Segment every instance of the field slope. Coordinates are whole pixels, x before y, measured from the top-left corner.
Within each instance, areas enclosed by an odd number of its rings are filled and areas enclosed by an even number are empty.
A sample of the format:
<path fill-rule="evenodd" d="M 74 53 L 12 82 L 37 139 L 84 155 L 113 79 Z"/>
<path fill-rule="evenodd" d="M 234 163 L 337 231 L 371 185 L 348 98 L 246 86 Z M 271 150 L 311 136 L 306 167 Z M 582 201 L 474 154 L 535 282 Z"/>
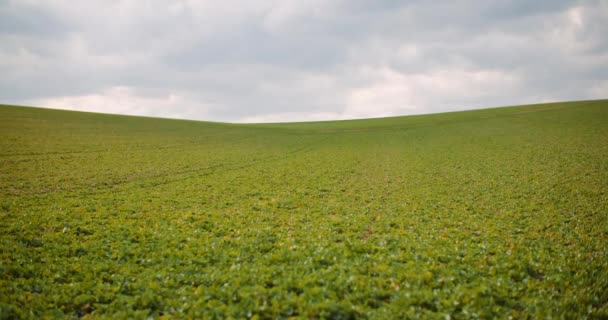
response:
<path fill-rule="evenodd" d="M 322 318 L 343 319 L 366 318 L 608 318 L 608 100 L 600 100 L 502 108 L 431 115 L 331 122 L 242 125 L 109 115 L 7 106 L 0 106 L 0 318 L 82 317 L 107 318 Z"/>

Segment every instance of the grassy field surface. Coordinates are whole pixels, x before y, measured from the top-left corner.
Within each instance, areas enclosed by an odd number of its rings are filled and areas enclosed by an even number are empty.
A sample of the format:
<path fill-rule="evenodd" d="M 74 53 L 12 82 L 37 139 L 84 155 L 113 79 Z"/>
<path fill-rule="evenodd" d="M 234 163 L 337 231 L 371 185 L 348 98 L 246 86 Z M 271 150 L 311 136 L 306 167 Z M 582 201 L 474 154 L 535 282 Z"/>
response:
<path fill-rule="evenodd" d="M 608 310 L 608 100 L 524 106 L 419 116 L 349 121 L 273 124 L 231 124 L 106 115 L 0 105 L 0 318 L 88 317 L 97 318 L 317 318 L 342 319 L 435 318 L 439 319 L 498 318 L 607 318 Z"/>

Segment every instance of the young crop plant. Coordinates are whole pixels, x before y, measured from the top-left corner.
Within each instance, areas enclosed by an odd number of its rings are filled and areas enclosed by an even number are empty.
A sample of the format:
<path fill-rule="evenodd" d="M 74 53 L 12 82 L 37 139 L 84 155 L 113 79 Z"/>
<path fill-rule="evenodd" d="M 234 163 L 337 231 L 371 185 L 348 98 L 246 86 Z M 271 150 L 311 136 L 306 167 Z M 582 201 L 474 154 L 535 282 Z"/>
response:
<path fill-rule="evenodd" d="M 429 115 L 345 121 L 272 124 L 231 124 L 132 117 L 0 105 L 0 319 L 71 318 L 202 319 L 529 319 L 536 318 L 597 319 L 608 318 L 608 100 L 598 100 L 511 107 Z"/>

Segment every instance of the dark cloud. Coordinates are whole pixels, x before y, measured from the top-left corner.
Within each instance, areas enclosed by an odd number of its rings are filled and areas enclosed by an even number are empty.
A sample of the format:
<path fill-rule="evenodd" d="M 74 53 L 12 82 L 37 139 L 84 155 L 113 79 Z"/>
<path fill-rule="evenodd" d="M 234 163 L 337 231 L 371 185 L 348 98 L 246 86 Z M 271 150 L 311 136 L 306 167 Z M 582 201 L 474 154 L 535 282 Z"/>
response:
<path fill-rule="evenodd" d="M 601 1 L 407 1 L 286 0 L 282 1 L 145 1 L 65 1 L 41 2 L 0 0 L 0 101 L 106 112 L 231 121 L 303 120 L 368 117 L 420 113 L 557 100 L 606 98 L 608 94 L 608 5 Z"/>
<path fill-rule="evenodd" d="M 0 29 L 0 34 L 5 35 L 19 35 L 38 38 L 51 37 L 65 33 L 69 30 L 69 26 L 63 21 L 48 11 L 43 8 L 39 8 L 32 4 L 12 2 L 12 1 L 0 2 Z"/>

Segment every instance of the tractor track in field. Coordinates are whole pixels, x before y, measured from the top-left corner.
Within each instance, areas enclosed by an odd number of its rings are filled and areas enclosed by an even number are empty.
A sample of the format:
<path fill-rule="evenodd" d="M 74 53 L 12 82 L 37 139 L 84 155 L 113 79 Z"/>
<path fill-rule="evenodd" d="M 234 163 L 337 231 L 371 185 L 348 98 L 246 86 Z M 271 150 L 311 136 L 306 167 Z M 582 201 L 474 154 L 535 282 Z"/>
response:
<path fill-rule="evenodd" d="M 263 163 L 268 163 L 286 158 L 294 154 L 309 152 L 318 144 L 332 137 L 336 137 L 343 133 L 364 132 L 392 132 L 413 130 L 420 128 L 468 122 L 475 122 L 483 120 L 499 118 L 519 118 L 530 113 L 573 108 L 579 108 L 596 105 L 593 101 L 570 106 L 565 106 L 549 108 L 540 108 L 536 110 L 528 110 L 503 114 L 487 117 L 480 117 L 465 119 L 454 119 L 443 121 L 437 121 L 407 125 L 347 129 L 313 130 L 306 132 L 299 132 L 298 135 L 320 135 L 324 137 L 314 142 L 297 147 L 279 154 L 264 155 L 241 162 L 219 163 L 212 164 L 205 167 L 186 168 L 170 172 L 163 172 L 133 179 L 117 177 L 116 181 L 104 182 L 94 185 L 81 185 L 65 189 L 48 190 L 47 194 L 51 196 L 60 194 L 69 195 L 81 189 L 89 189 L 82 194 L 89 195 L 103 194 L 108 191 L 115 191 L 122 186 L 134 184 L 122 190 L 130 190 L 138 188 L 149 188 L 206 176 L 231 170 L 237 170 Z M 163 147 L 145 146 L 135 149 L 124 150 L 136 152 L 151 150 L 164 150 L 185 148 L 190 151 L 196 151 L 197 147 L 205 143 L 186 143 L 172 145 Z M 31 155 L 42 155 L 81 154 L 99 152 L 118 152 L 122 149 L 105 149 L 99 150 L 30 154 Z M 0 161 L 11 161 L 9 156 L 19 156 L 16 154 L 11 155 L 0 155 Z M 251 135 L 234 140 L 242 142 L 249 140 Z M 212 137 L 225 136 L 229 134 L 217 134 Z M 21 195 L 34 195 L 27 192 Z M 24 157 L 28 154 L 19 154 Z M 28 161 L 26 158 L 21 161 Z"/>
<path fill-rule="evenodd" d="M 286 152 L 282 154 L 256 158 L 244 163 L 238 163 L 220 164 L 202 168 L 192 169 L 178 173 L 177 175 L 182 175 L 192 173 L 196 173 L 184 177 L 170 180 L 137 187 L 138 188 L 146 189 L 153 188 L 158 186 L 171 184 L 171 183 L 184 181 L 196 178 L 204 177 L 223 172 L 242 169 L 265 163 L 270 163 L 288 158 L 293 155 L 307 153 L 314 150 L 314 146 L 331 138 L 328 136 L 306 145 Z M 174 173 L 170 173 L 147 179 L 148 181 L 159 178 L 175 175 Z M 218 168 L 224 168 L 227 170 L 217 171 Z M 131 189 L 130 187 L 125 190 Z"/>
<path fill-rule="evenodd" d="M 105 153 L 126 152 L 136 152 L 154 150 L 161 150 L 178 149 L 191 146 L 193 148 L 206 144 L 203 142 L 192 142 L 190 143 L 185 143 L 159 147 L 160 146 L 146 146 L 136 147 L 112 148 L 89 150 L 82 151 L 46 152 L 15 153 L 13 154 L 0 154 L 0 158 L 23 157 L 32 157 L 34 158 L 42 156 L 58 156 L 69 155 Z M 251 139 L 253 139 L 252 135 L 232 140 L 240 142 Z M 212 135 L 213 138 L 224 136 L 222 135 Z"/>
<path fill-rule="evenodd" d="M 240 163 L 236 162 L 211 165 L 203 168 L 196 168 L 174 172 L 164 173 L 128 181 L 121 181 L 114 183 L 104 185 L 100 188 L 95 188 L 94 191 L 86 193 L 80 193 L 81 196 L 92 196 L 112 192 L 123 192 L 136 189 L 149 189 L 174 183 L 213 175 L 213 174 L 242 169 L 265 163 L 270 163 L 288 158 L 294 155 L 299 154 L 307 153 L 314 150 L 315 146 L 333 137 L 329 135 L 308 144 L 287 151 L 281 154 L 266 156 L 255 158 L 244 163 Z M 158 180 L 172 176 L 182 176 L 182 177 L 154 182 L 148 183 L 152 180 Z M 60 192 L 68 197 L 72 192 L 83 188 L 79 188 Z M 49 193 L 49 196 L 56 196 L 58 193 Z M 222 168 L 226 170 L 216 170 Z M 128 186 L 130 183 L 135 185 Z M 127 186 L 123 188 L 119 187 Z"/>

